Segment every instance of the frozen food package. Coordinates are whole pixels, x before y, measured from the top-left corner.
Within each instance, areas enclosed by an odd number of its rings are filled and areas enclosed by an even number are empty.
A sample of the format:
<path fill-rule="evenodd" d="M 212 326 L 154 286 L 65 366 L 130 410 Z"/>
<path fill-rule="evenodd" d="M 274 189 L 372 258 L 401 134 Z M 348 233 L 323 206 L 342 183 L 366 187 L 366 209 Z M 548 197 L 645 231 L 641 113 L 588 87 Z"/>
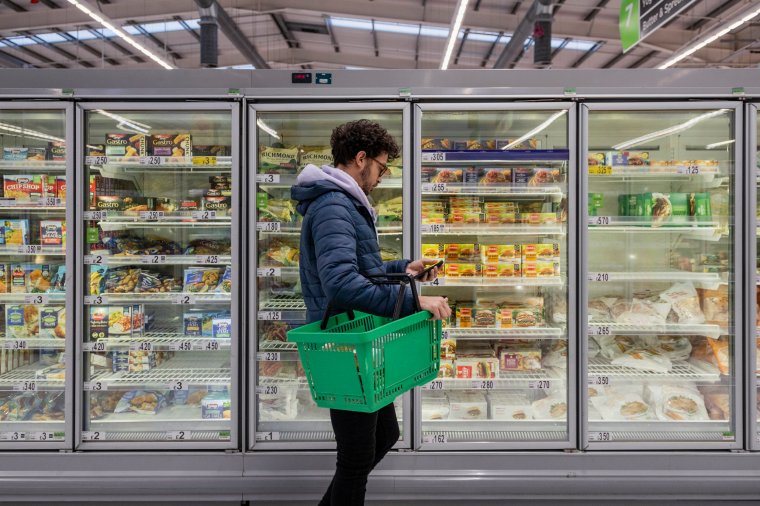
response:
<path fill-rule="evenodd" d="M 153 156 L 174 157 L 187 157 L 192 155 L 192 143 L 191 134 L 187 133 L 156 133 L 149 136 L 150 142 L 149 154 Z"/>
<path fill-rule="evenodd" d="M 726 421 L 731 418 L 731 403 L 728 391 L 725 388 L 704 386 L 698 388 L 700 392 L 703 396 L 708 415 L 711 420 L 721 420 Z"/>
<path fill-rule="evenodd" d="M 450 408 L 449 399 L 444 395 L 439 396 L 425 395 L 422 400 L 421 406 L 422 418 L 424 421 L 445 420 L 449 418 Z"/>
<path fill-rule="evenodd" d="M 705 323 L 724 326 L 728 326 L 730 319 L 730 312 L 728 292 L 728 285 L 724 285 L 716 290 L 697 288 L 697 292 L 699 296 L 703 313 L 705 318 Z"/>
<path fill-rule="evenodd" d="M 488 411 L 488 418 L 492 420 L 511 421 L 531 420 L 532 416 L 531 403 L 525 395 L 515 394 L 511 394 L 500 392 L 492 391 L 487 393 Z"/>
<path fill-rule="evenodd" d="M 226 266 L 218 285 L 215 289 L 215 292 L 220 293 L 231 293 L 232 289 L 232 270 L 231 266 Z"/>
<path fill-rule="evenodd" d="M 456 354 L 457 346 L 456 339 L 447 337 L 442 339 L 441 342 L 440 355 L 441 359 L 452 359 L 456 358 Z"/>
<path fill-rule="evenodd" d="M 3 196 L 7 199 L 13 199 L 20 202 L 26 202 L 37 201 L 43 196 L 44 188 L 43 180 L 41 175 L 15 175 L 5 174 L 3 177 Z"/>
<path fill-rule="evenodd" d="M 590 300 L 588 306 L 588 316 L 590 321 L 610 322 L 611 317 L 610 308 L 616 299 L 607 297 L 603 297 Z"/>
<path fill-rule="evenodd" d="M 619 300 L 612 305 L 610 309 L 611 316 L 615 322 L 620 323 L 636 325 L 643 325 L 662 324 L 666 323 L 666 318 L 671 308 L 670 304 L 666 302 L 661 302 L 655 303 L 648 300 L 639 299 L 635 299 L 631 301 Z"/>
<path fill-rule="evenodd" d="M 590 398 L 591 403 L 601 415 L 603 420 L 608 421 L 632 421 L 651 420 L 655 418 L 651 408 L 640 395 L 633 393 L 625 393 L 619 394 L 614 392 L 607 395 L 595 396 Z"/>
<path fill-rule="evenodd" d="M 10 269 L 10 293 L 26 293 L 27 291 L 28 275 L 27 266 L 24 264 L 11 264 Z"/>
<path fill-rule="evenodd" d="M 672 361 L 686 361 L 690 357 L 692 349 L 691 343 L 688 337 L 683 336 L 653 335 L 641 336 L 646 346 L 656 350 Z"/>
<path fill-rule="evenodd" d="M 543 367 L 549 367 L 557 369 L 566 369 L 568 360 L 567 355 L 567 341 L 563 339 L 561 340 L 553 341 L 549 347 L 547 352 L 543 355 L 542 362 Z M 590 338 L 589 341 L 589 348 L 592 342 L 596 342 Z"/>
<path fill-rule="evenodd" d="M 458 357 L 455 362 L 456 370 L 456 377 L 460 379 L 491 379 L 496 377 L 499 366 L 499 361 L 495 358 L 490 357 L 474 358 L 464 358 Z"/>
<path fill-rule="evenodd" d="M 5 310 L 6 332 L 9 337 L 16 339 L 20 339 L 35 338 L 39 336 L 40 325 L 39 318 L 39 306 L 33 305 L 6 305 Z"/>
<path fill-rule="evenodd" d="M 10 264 L 0 264 L 0 293 L 10 293 Z"/>
<path fill-rule="evenodd" d="M 455 362 L 454 359 L 447 359 L 441 358 L 439 367 L 438 378 L 455 378 L 456 376 Z"/>
<path fill-rule="evenodd" d="M 289 385 L 279 385 L 276 394 L 259 394 L 257 397 L 259 401 L 259 416 L 261 421 L 279 421 L 292 420 L 296 418 L 298 414 L 297 386 Z"/>
<path fill-rule="evenodd" d="M 548 396 L 532 402 L 531 407 L 534 419 L 539 420 L 566 420 L 568 408 L 567 403 L 567 396 L 565 390 L 559 390 L 555 391 L 550 391 Z"/>
<path fill-rule="evenodd" d="M 593 336 L 593 340 L 597 342 L 602 356 L 611 360 L 637 347 L 639 343 L 635 336 L 617 335 L 603 335 L 599 336 Z"/>
<path fill-rule="evenodd" d="M 27 266 L 28 275 L 27 280 L 27 292 L 32 293 L 44 293 L 49 292 L 52 286 L 52 269 L 56 267 L 48 264 L 35 264 Z"/>
<path fill-rule="evenodd" d="M 39 337 L 42 339 L 64 339 L 66 335 L 66 318 L 65 307 L 61 306 L 39 306 Z"/>
<path fill-rule="evenodd" d="M 644 371 L 651 371 L 661 373 L 666 373 L 672 370 L 672 364 L 671 360 L 654 349 L 650 348 L 636 348 L 625 352 L 611 360 L 611 364 L 625 366 Z"/>
<path fill-rule="evenodd" d="M 200 293 L 210 292 L 214 290 L 219 283 L 223 272 L 217 268 L 207 268 L 193 267 L 184 270 L 183 285 L 185 292 Z"/>
<path fill-rule="evenodd" d="M 728 338 L 726 336 L 722 336 L 719 340 L 707 338 L 707 342 L 713 352 L 715 363 L 718 367 L 722 375 L 726 375 L 730 374 L 730 355 Z"/>
<path fill-rule="evenodd" d="M 30 244 L 29 239 L 29 219 L 3 219 L 4 244 L 12 246 Z"/>
<path fill-rule="evenodd" d="M 303 167 L 309 164 L 312 164 L 318 167 L 325 165 L 332 166 L 334 161 L 331 146 L 305 146 L 301 148 L 302 150 L 300 161 L 300 166 Z"/>
<path fill-rule="evenodd" d="M 449 399 L 450 407 L 449 420 L 483 420 L 487 419 L 488 411 L 488 405 L 484 394 L 479 392 L 457 391 L 452 391 L 447 394 Z"/>
<path fill-rule="evenodd" d="M 536 347 L 529 348 L 517 347 L 502 348 L 499 355 L 499 366 L 502 371 L 530 371 L 541 370 L 542 366 L 542 354 L 540 349 Z"/>
<path fill-rule="evenodd" d="M 258 169 L 258 173 L 268 173 L 295 174 L 298 164 L 298 147 L 287 148 L 283 147 L 277 147 L 261 146 L 259 150 Z"/>
<path fill-rule="evenodd" d="M 132 390 L 123 395 L 114 409 L 114 413 L 119 413 L 131 411 L 140 414 L 156 414 L 167 405 L 167 401 L 164 395 L 158 392 L 152 391 Z"/>
<path fill-rule="evenodd" d="M 655 406 L 658 419 L 665 421 L 673 420 L 678 421 L 686 421 L 709 420 L 703 397 L 696 388 L 688 388 L 683 386 L 669 385 L 662 385 L 648 384 L 647 389 L 648 398 Z"/>
<path fill-rule="evenodd" d="M 600 344 L 596 341 L 595 336 L 589 336 L 587 350 L 587 354 L 588 358 L 595 358 L 601 351 Z"/>
<path fill-rule="evenodd" d="M 112 134 L 106 134 L 105 141 L 105 155 L 111 157 L 137 157 L 146 156 L 147 153 L 146 138 L 145 134 L 114 133 Z"/>
<path fill-rule="evenodd" d="M 481 185 L 487 185 L 506 184 L 512 182 L 512 168 L 492 167 L 494 168 L 481 168 L 478 175 L 478 183 Z"/>
<path fill-rule="evenodd" d="M 676 283 L 660 294 L 660 298 L 665 301 L 670 303 L 672 309 L 678 317 L 678 323 L 685 324 L 700 324 L 705 322 L 705 316 L 700 306 L 698 293 L 692 283 L 689 282 L 685 283 Z"/>

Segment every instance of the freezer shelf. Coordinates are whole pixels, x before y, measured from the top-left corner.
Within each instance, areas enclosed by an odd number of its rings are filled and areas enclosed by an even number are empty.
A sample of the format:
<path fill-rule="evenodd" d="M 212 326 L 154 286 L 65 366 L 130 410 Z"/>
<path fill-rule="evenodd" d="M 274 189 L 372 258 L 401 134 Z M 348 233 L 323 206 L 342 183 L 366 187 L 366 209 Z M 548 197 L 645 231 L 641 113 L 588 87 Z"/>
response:
<path fill-rule="evenodd" d="M 548 150 L 502 150 L 452 150 L 448 151 L 426 150 L 422 149 L 421 162 L 426 165 L 461 163 L 469 164 L 474 163 L 511 162 L 515 163 L 538 162 L 567 162 L 569 158 L 569 150 L 564 149 Z"/>
<path fill-rule="evenodd" d="M 220 386 L 229 386 L 231 381 L 231 368 L 180 368 L 168 367 L 170 361 L 153 370 L 141 372 L 126 372 L 95 374 L 89 382 L 85 382 L 84 390 L 89 391 L 105 391 L 142 389 L 178 391 L 193 387 Z"/>
<path fill-rule="evenodd" d="M 273 188 L 274 189 L 285 189 L 289 190 L 296 183 L 298 175 L 272 174 L 256 174 L 256 182 L 261 189 Z M 403 180 L 400 178 L 383 178 L 376 189 L 401 189 Z"/>
<path fill-rule="evenodd" d="M 24 160 L 18 161 L 0 160 L 0 172 L 9 171 L 34 171 L 43 170 L 49 172 L 65 172 L 66 168 L 66 161 L 46 161 Z"/>
<path fill-rule="evenodd" d="M 65 379 L 46 379 L 44 376 L 46 370 L 51 372 L 55 371 L 55 374 L 61 374 L 60 370 L 50 366 L 37 363 L 15 369 L 0 376 L 0 391 L 28 392 L 55 391 L 63 390 L 65 387 Z"/>
<path fill-rule="evenodd" d="M 158 413 L 147 415 L 133 412 L 115 413 L 110 413 L 99 419 L 91 419 L 89 429 L 108 432 L 162 432 L 154 430 L 159 425 L 163 431 L 172 431 L 181 430 L 187 432 L 194 432 L 221 431 L 229 428 L 230 419 L 202 419 L 202 410 L 201 405 L 171 405 L 161 409 Z"/>
<path fill-rule="evenodd" d="M 176 304 L 180 305 L 207 304 L 231 304 L 231 294 L 221 293 L 195 292 L 164 292 L 162 293 L 105 293 L 101 295 L 91 295 L 85 296 L 84 304 L 93 306 L 113 304 L 149 304 L 153 303 L 158 304 Z"/>
<path fill-rule="evenodd" d="M 146 431 L 124 432 L 104 430 L 91 430 L 89 431 L 82 431 L 82 441 L 87 442 L 128 442 L 137 441 L 141 442 L 148 441 L 174 441 L 178 442 L 189 441 L 230 441 L 231 435 L 230 430 L 186 430 L 164 431 Z"/>
<path fill-rule="evenodd" d="M 717 325 L 705 324 L 680 324 L 676 323 L 643 325 L 600 321 L 595 321 L 588 324 L 587 331 L 589 335 L 633 335 L 648 334 L 671 335 L 675 334 L 680 335 L 697 335 L 709 337 L 716 339 L 728 333 L 728 329 Z"/>
<path fill-rule="evenodd" d="M 44 200 L 36 202 L 15 201 L 7 199 L 0 198 L 0 212 L 23 212 L 46 213 L 65 213 L 66 207 L 60 204 L 60 199 L 54 199 L 48 203 Z"/>
<path fill-rule="evenodd" d="M 257 222 L 257 232 L 261 238 L 286 235 L 295 235 L 300 236 L 301 232 L 300 225 L 287 225 L 283 226 L 280 222 Z M 401 224 L 394 226 L 380 226 L 376 227 L 378 235 L 382 236 L 387 235 L 400 235 L 403 231 Z"/>
<path fill-rule="evenodd" d="M 566 232 L 565 226 L 555 225 L 498 225 L 476 224 L 423 224 L 420 229 L 422 236 L 438 236 L 442 235 L 457 236 L 508 236 L 512 235 L 531 236 L 564 236 Z"/>
<path fill-rule="evenodd" d="M 666 372 L 644 371 L 621 365 L 612 365 L 608 359 L 601 357 L 589 358 L 588 368 L 589 384 L 601 384 L 614 386 L 617 381 L 632 382 L 642 382 L 647 381 L 656 382 L 699 382 L 714 383 L 720 381 L 720 373 L 709 371 L 689 362 L 673 362 L 671 371 Z M 603 378 L 607 378 L 606 383 Z"/>
<path fill-rule="evenodd" d="M 53 293 L 4 293 L 0 294 L 0 304 L 45 304 L 54 303 L 61 304 L 65 303 L 66 298 L 66 294 L 57 292 Z"/>
<path fill-rule="evenodd" d="M 564 286 L 566 280 L 562 277 L 554 277 L 524 278 L 520 277 L 500 278 L 474 278 L 470 277 L 454 278 L 449 278 L 442 276 L 435 281 L 422 283 L 423 286 L 433 288 L 441 286 L 462 287 L 493 287 L 516 286 L 534 286 L 538 287 L 543 286 Z"/>
<path fill-rule="evenodd" d="M 728 282 L 720 273 L 705 273 L 682 271 L 640 272 L 627 271 L 621 272 L 605 271 L 603 272 L 588 272 L 587 277 L 588 282 L 602 282 L 649 281 L 683 282 L 687 281 L 709 285 L 716 287 L 720 284 Z"/>
<path fill-rule="evenodd" d="M 225 168 L 229 171 L 232 166 L 232 157 L 226 156 L 202 156 L 180 157 L 153 156 L 133 157 L 102 156 L 85 156 L 85 164 L 91 166 L 90 169 L 95 169 L 99 166 L 104 169 L 127 168 L 140 168 L 144 171 L 159 171 L 166 168 L 174 168 L 183 169 L 183 173 L 190 172 L 194 169 Z"/>
<path fill-rule="evenodd" d="M 91 254 L 84 257 L 84 261 L 85 265 L 97 265 L 124 266 L 141 264 L 154 266 L 163 265 L 221 265 L 219 266 L 231 265 L 231 256 L 227 255 L 128 255 L 113 256 L 107 254 L 103 255 Z"/>
<path fill-rule="evenodd" d="M 717 442 L 734 441 L 735 437 L 728 421 L 710 420 L 682 422 L 674 421 L 608 421 L 590 420 L 588 427 L 588 441 L 602 443 L 618 441 L 627 441 L 700 442 Z"/>
<path fill-rule="evenodd" d="M 14 246 L 10 247 L 8 246 L 0 248 L 0 256 L 27 256 L 34 257 L 39 255 L 50 256 L 66 256 L 66 250 L 59 246 L 26 245 L 22 246 Z"/>
<path fill-rule="evenodd" d="M 450 327 L 442 330 L 442 338 L 469 339 L 477 340 L 480 339 L 525 339 L 529 338 L 544 339 L 564 339 L 566 331 L 564 327 L 551 328 L 537 327 L 524 327 L 492 329 L 488 328 L 460 328 Z"/>
<path fill-rule="evenodd" d="M 0 441 L 9 442 L 25 441 L 44 442 L 60 442 L 65 440 L 65 423 L 62 421 L 21 421 L 17 422 L 9 421 L 2 421 L 3 431 L 0 432 Z"/>
<path fill-rule="evenodd" d="M 422 386 L 421 390 L 441 390 L 445 391 L 462 390 L 498 390 L 531 389 L 542 390 L 551 388 L 558 385 L 564 385 L 565 381 L 564 370 L 561 374 L 548 370 L 501 372 L 499 378 L 470 378 L 466 379 L 440 378 Z"/>
<path fill-rule="evenodd" d="M 82 348 L 84 352 L 122 351 L 127 350 L 154 351 L 205 351 L 210 352 L 223 351 L 228 352 L 231 347 L 231 341 L 227 339 L 213 339 L 209 337 L 201 337 L 187 336 L 182 333 L 174 331 L 150 331 L 139 337 L 110 338 L 93 342 L 83 343 Z"/>
<path fill-rule="evenodd" d="M 45 339 L 30 337 L 32 338 L 6 338 L 0 338 L 0 348 L 3 348 L 13 350 L 31 350 L 52 349 L 61 350 L 65 349 L 66 345 L 65 339 Z"/>
<path fill-rule="evenodd" d="M 544 197 L 549 196 L 562 197 L 565 193 L 562 187 L 554 185 L 518 186 L 510 183 L 482 185 L 463 183 L 422 183 L 421 188 L 421 192 L 424 196 L 447 195 L 464 195 L 505 196 L 518 198 L 521 197 Z"/>
<path fill-rule="evenodd" d="M 459 442 L 465 443 L 470 442 L 526 442 L 565 441 L 568 437 L 567 431 L 563 428 L 568 424 L 564 421 L 558 422 L 554 431 L 551 427 L 544 428 L 535 425 L 533 421 L 528 421 L 524 430 L 458 430 L 454 429 L 450 430 L 434 430 L 423 427 L 423 445 L 428 446 L 441 445 L 442 450 L 446 449 L 445 444 Z M 472 421 L 463 421 L 459 423 L 469 426 Z M 428 422 L 423 422 L 424 427 Z"/>

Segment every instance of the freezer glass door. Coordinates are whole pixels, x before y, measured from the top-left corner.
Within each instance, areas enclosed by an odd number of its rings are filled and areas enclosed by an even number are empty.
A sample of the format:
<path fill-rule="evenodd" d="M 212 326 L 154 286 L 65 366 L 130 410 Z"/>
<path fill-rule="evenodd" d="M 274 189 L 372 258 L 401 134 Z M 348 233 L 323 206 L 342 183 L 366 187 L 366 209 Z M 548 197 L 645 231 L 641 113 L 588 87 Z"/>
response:
<path fill-rule="evenodd" d="M 0 191 L 0 422 L 0 445 L 37 442 L 50 444 L 64 441 L 66 424 L 66 345 L 70 340 L 67 331 L 67 312 L 72 319 L 72 309 L 67 302 L 65 283 L 67 255 L 72 249 L 66 238 L 66 191 L 67 161 L 66 114 L 64 110 L 4 109 L 0 104 L 0 145 L 2 152 L 0 163 L 3 185 Z"/>
<path fill-rule="evenodd" d="M 563 447 L 569 444 L 568 420 L 573 417 L 568 387 L 568 348 L 568 281 L 569 277 L 567 209 L 570 110 L 554 105 L 549 108 L 530 110 L 422 110 L 419 183 L 421 192 L 419 252 L 423 257 L 444 259 L 444 269 L 437 280 L 422 285 L 422 295 L 448 296 L 453 317 L 444 324 L 439 377 L 419 390 L 422 448 L 441 449 L 457 445 L 510 445 Z"/>
<path fill-rule="evenodd" d="M 255 195 L 255 243 L 252 247 L 255 280 L 249 284 L 253 289 L 255 332 L 251 337 L 255 363 L 255 393 L 254 440 L 260 448 L 289 443 L 296 446 L 327 444 L 334 440 L 328 410 L 317 407 L 312 398 L 295 344 L 286 342 L 286 332 L 306 322 L 306 311 L 299 274 L 299 250 L 302 216 L 295 210 L 296 203 L 290 199 L 291 187 L 304 167 L 310 164 L 320 167 L 334 164 L 329 140 L 333 129 L 341 124 L 361 118 L 376 121 L 389 131 L 404 153 L 404 114 L 402 109 L 363 109 L 358 104 L 355 108 L 329 111 L 308 109 L 288 112 L 256 109 L 255 114 L 255 136 L 251 158 L 255 163 L 255 179 L 251 193 Z M 388 163 L 390 171 L 371 194 L 377 213 L 377 228 L 383 262 L 402 258 L 404 251 L 402 232 L 403 224 L 403 168 L 408 162 L 402 157 Z M 402 403 L 404 396 L 396 399 L 396 410 L 404 439 Z"/>
<path fill-rule="evenodd" d="M 83 442 L 92 445 L 125 442 L 176 445 L 214 444 L 229 447 L 236 404 L 231 382 L 236 370 L 234 356 L 236 329 L 235 311 L 239 274 L 235 246 L 236 214 L 232 205 L 238 183 L 230 107 L 214 106 L 193 110 L 190 105 L 184 110 L 145 110 L 93 109 L 84 112 L 82 199 L 82 279 L 83 305 L 82 338 L 84 407 Z"/>
<path fill-rule="evenodd" d="M 760 242 L 760 221 L 757 217 L 760 212 L 759 198 L 760 192 L 756 191 L 760 188 L 760 157 L 757 150 L 760 145 L 760 130 L 758 126 L 760 122 L 757 112 L 757 104 L 753 104 L 750 108 L 751 114 L 751 120 L 755 122 L 754 128 L 755 132 L 754 139 L 750 139 L 750 160 L 754 160 L 754 165 L 750 165 L 747 169 L 750 184 L 754 184 L 754 202 L 749 202 L 755 205 L 755 219 L 749 221 L 755 224 L 754 231 L 755 261 L 755 268 L 749 271 L 754 273 L 754 276 L 750 277 L 751 281 L 750 293 L 754 293 L 755 311 L 750 311 L 750 315 L 754 314 L 754 321 L 751 321 L 750 329 L 754 328 L 753 339 L 749 342 L 754 342 L 755 346 L 750 356 L 754 355 L 755 361 L 749 363 L 749 369 L 748 373 L 754 380 L 756 386 L 752 390 L 755 395 L 749 398 L 755 400 L 747 408 L 751 418 L 755 420 L 755 433 L 751 443 L 754 449 L 760 448 L 760 406 L 758 402 L 760 398 L 760 383 L 758 379 L 760 375 L 760 369 L 758 365 L 760 358 L 760 313 L 760 259 L 757 255 L 760 250 L 757 246 Z"/>
<path fill-rule="evenodd" d="M 681 108 L 642 105 L 642 110 L 591 109 L 588 113 L 588 139 L 586 168 L 588 227 L 586 248 L 587 286 L 587 399 L 588 441 L 600 448 L 633 442 L 638 446 L 648 442 L 660 447 L 710 444 L 736 444 L 736 390 L 737 344 L 734 329 L 735 282 L 734 180 L 735 170 L 735 109 L 705 107 Z"/>

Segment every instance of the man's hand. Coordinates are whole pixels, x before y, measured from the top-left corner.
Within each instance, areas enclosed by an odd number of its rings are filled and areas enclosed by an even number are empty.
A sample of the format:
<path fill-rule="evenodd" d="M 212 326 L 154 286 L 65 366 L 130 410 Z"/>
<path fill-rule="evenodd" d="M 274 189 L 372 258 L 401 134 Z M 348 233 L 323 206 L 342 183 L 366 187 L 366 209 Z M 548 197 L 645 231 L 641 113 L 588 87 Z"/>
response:
<path fill-rule="evenodd" d="M 427 258 L 422 258 L 409 263 L 406 269 L 406 273 L 415 276 L 422 272 L 427 267 L 436 263 L 440 260 Z M 427 273 L 420 281 L 425 282 L 433 281 L 438 275 L 439 269 L 437 266 Z"/>
<path fill-rule="evenodd" d="M 420 305 L 422 309 L 430 312 L 434 320 L 443 320 L 449 318 L 451 315 L 451 310 L 448 304 L 448 300 L 446 297 L 432 296 L 419 296 Z"/>

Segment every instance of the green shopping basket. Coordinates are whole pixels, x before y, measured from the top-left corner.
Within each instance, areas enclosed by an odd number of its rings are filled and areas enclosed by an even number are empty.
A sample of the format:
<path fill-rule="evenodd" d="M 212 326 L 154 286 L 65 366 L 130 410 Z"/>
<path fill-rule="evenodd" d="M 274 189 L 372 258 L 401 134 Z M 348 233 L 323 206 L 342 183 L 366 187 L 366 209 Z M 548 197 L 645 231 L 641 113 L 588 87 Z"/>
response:
<path fill-rule="evenodd" d="M 373 412 L 393 402 L 396 397 L 416 386 L 428 383 L 437 377 L 440 365 L 441 321 L 432 321 L 429 311 L 421 311 L 414 279 L 406 274 L 394 275 L 368 276 L 373 282 L 381 284 L 401 284 L 393 318 L 382 317 L 351 310 L 330 318 L 329 304 L 322 322 L 314 322 L 288 332 L 288 341 L 297 343 L 300 357 L 314 401 L 319 407 L 364 412 Z M 417 312 L 404 318 L 399 318 L 406 284 L 411 286 Z"/>

